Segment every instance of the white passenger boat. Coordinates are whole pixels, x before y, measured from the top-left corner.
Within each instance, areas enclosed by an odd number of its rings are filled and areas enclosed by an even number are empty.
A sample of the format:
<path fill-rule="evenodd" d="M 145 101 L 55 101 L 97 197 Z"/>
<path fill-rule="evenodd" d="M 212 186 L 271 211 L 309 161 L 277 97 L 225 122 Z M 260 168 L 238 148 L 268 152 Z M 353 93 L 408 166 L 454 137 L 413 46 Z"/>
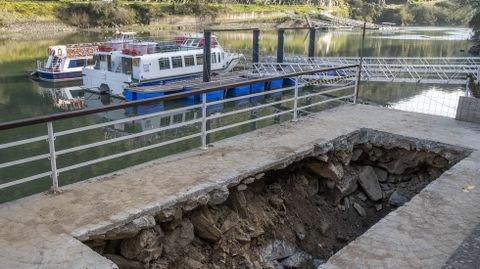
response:
<path fill-rule="evenodd" d="M 32 77 L 44 81 L 49 81 L 53 82 L 64 81 L 81 80 L 82 76 L 82 68 L 94 65 L 93 56 L 101 46 L 107 46 L 113 50 L 122 50 L 125 44 L 133 41 L 134 32 L 130 32 L 126 33 L 120 33 L 119 38 L 100 43 L 75 44 L 65 45 L 57 45 L 48 47 L 48 58 L 45 60 L 41 60 L 37 61 L 36 70 L 32 73 Z"/>
<path fill-rule="evenodd" d="M 115 95 L 123 95 L 124 90 L 132 86 L 163 85 L 173 81 L 184 80 L 201 76 L 203 69 L 203 53 L 204 39 L 203 34 L 197 34 L 187 35 L 177 38 L 175 42 L 158 42 L 136 41 L 127 44 L 125 49 L 120 51 L 108 48 L 100 49 L 94 53 L 95 65 L 83 68 L 83 83 L 86 88 L 96 88 L 103 92 Z M 218 42 L 216 37 L 212 35 L 211 44 L 211 72 L 227 72 L 233 69 L 240 62 L 241 54 L 225 52 Z"/>

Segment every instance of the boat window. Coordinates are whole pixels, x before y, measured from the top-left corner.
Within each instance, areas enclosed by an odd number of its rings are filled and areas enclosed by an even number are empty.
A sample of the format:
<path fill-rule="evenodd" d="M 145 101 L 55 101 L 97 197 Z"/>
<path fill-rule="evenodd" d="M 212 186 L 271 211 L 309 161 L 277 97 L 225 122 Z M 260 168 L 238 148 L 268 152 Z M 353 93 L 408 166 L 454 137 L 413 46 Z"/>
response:
<path fill-rule="evenodd" d="M 198 47 L 199 46 L 199 42 L 198 39 L 194 39 L 196 40 L 193 40 L 192 45 L 194 47 Z"/>
<path fill-rule="evenodd" d="M 133 58 L 132 61 L 132 65 L 137 67 L 140 66 L 140 58 Z"/>
<path fill-rule="evenodd" d="M 211 58 L 211 62 L 212 64 L 217 62 L 216 53 L 212 53 Z"/>
<path fill-rule="evenodd" d="M 102 61 L 106 61 L 106 55 L 99 55 L 99 60 Z"/>
<path fill-rule="evenodd" d="M 224 60 L 225 58 L 225 54 L 223 51 L 221 54 L 221 59 Z"/>
<path fill-rule="evenodd" d="M 221 55 L 222 54 L 218 53 L 218 62 L 221 62 Z"/>
<path fill-rule="evenodd" d="M 84 67 L 86 63 L 86 60 L 84 59 L 72 59 L 74 60 L 70 60 L 68 67 L 71 68 L 80 67 Z"/>
<path fill-rule="evenodd" d="M 203 54 L 197 54 L 196 57 L 196 64 L 199 65 L 203 65 Z"/>
<path fill-rule="evenodd" d="M 175 68 L 179 68 L 183 67 L 182 61 L 182 57 L 180 56 L 174 56 L 176 57 L 172 57 L 172 67 Z"/>
<path fill-rule="evenodd" d="M 169 58 L 160 58 L 159 61 L 159 66 L 160 70 L 170 69 L 170 63 Z"/>
<path fill-rule="evenodd" d="M 187 55 L 189 56 L 184 56 L 185 67 L 192 66 L 196 65 L 195 64 L 194 61 L 194 59 L 193 55 Z"/>
<path fill-rule="evenodd" d="M 128 74 L 132 74 L 132 58 L 130 58 L 122 57 L 122 69 L 123 73 Z"/>

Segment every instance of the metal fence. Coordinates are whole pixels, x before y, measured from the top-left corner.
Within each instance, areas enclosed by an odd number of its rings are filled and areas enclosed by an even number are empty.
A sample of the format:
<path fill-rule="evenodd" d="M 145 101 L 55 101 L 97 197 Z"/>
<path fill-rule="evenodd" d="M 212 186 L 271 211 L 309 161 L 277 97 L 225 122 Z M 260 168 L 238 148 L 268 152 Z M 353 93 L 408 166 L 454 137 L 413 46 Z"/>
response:
<path fill-rule="evenodd" d="M 8 131 L 13 133 L 18 128 L 47 125 L 47 134 L 0 144 L 0 149 L 5 154 L 5 149 L 22 151 L 26 153 L 30 152 L 29 144 L 47 142 L 48 148 L 47 152 L 14 160 L 10 160 L 0 163 L 0 170 L 41 160 L 49 160 L 49 170 L 17 179 L 0 177 L 0 190 L 51 176 L 53 192 L 57 192 L 59 188 L 59 176 L 63 173 L 102 162 L 193 139 L 200 139 L 202 149 L 207 149 L 207 137 L 215 133 L 221 133 L 236 127 L 260 121 L 288 115 L 291 120 L 296 121 L 300 116 L 316 112 L 316 108 L 327 103 L 343 101 L 355 103 L 358 90 L 358 83 L 349 79 L 331 75 L 330 80 L 337 82 L 343 78 L 347 82 L 343 84 L 328 83 L 328 78 L 324 75 L 331 71 L 346 70 L 358 70 L 358 64 L 340 67 L 312 70 L 276 76 L 267 76 L 262 78 L 224 85 L 207 87 L 197 90 L 167 95 L 159 97 L 89 109 L 79 110 L 2 123 L 0 125 L 0 132 Z M 54 130 L 54 123 L 58 121 L 71 121 L 82 116 L 160 103 L 194 96 L 200 96 L 199 102 L 192 105 L 177 108 L 124 118 L 58 131 Z M 175 114 L 182 114 L 182 120 L 178 122 L 171 121 L 167 126 L 151 126 L 139 132 L 129 133 L 85 144 L 70 143 L 67 147 L 57 149 L 55 139 L 80 134 L 87 131 L 105 128 L 129 122 L 166 117 L 171 117 Z M 57 158 L 65 155 L 94 149 L 103 146 L 119 142 L 148 136 L 157 133 L 184 127 L 195 126 L 200 127 L 184 135 L 175 135 L 158 143 L 149 144 L 115 153 L 80 161 L 66 166 L 59 166 Z M 207 96 L 213 92 L 261 83 L 270 83 L 274 81 L 281 81 L 283 85 L 249 94 L 209 101 Z M 245 119 L 240 117 L 233 121 L 218 122 L 218 120 L 248 112 L 257 111 L 266 108 L 275 108 L 264 114 L 251 118 Z M 231 111 L 215 110 L 215 107 L 228 103 L 262 98 L 262 102 L 251 102 L 249 106 L 234 106 Z M 185 117 L 186 112 L 194 112 L 194 117 Z M 266 96 L 276 96 L 277 98 L 264 99 Z"/>

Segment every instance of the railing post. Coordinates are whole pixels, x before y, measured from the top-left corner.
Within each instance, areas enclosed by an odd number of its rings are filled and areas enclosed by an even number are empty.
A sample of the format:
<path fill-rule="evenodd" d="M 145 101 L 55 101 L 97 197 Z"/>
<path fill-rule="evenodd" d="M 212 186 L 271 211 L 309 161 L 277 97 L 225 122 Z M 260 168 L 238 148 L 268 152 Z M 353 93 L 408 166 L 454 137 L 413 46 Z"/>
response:
<path fill-rule="evenodd" d="M 277 46 L 277 63 L 283 63 L 284 57 L 284 29 L 278 29 Z"/>
<path fill-rule="evenodd" d="M 293 116 L 293 120 L 295 123 L 298 119 L 298 89 L 298 77 L 295 78 L 294 96 L 294 101 Z"/>
<path fill-rule="evenodd" d="M 259 47 L 260 31 L 256 29 L 257 30 L 253 30 L 253 36 L 252 53 L 252 62 L 254 63 L 258 63 L 259 61 Z"/>
<path fill-rule="evenodd" d="M 357 104 L 359 93 L 360 83 L 361 79 L 362 65 L 362 60 L 360 60 L 359 67 L 358 65 L 357 71 L 355 83 L 354 92 L 354 96 L 353 103 L 356 104 Z"/>
<path fill-rule="evenodd" d="M 206 93 L 202 93 L 202 120 L 201 133 L 201 137 L 202 149 L 206 150 L 207 148 L 207 134 L 206 132 L 207 122 L 206 107 L 207 109 L 206 97 Z"/>
<path fill-rule="evenodd" d="M 56 155 L 54 142 L 55 138 L 53 129 L 53 125 L 51 121 L 47 122 L 49 148 L 51 168 L 52 188 L 53 192 L 56 193 L 58 192 L 58 176 L 56 162 Z"/>

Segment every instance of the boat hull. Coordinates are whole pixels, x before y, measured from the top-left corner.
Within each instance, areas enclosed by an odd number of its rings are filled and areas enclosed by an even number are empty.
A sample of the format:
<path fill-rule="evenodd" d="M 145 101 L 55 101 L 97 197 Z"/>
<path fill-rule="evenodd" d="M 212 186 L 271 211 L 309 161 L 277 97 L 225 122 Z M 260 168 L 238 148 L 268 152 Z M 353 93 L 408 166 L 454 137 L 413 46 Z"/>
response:
<path fill-rule="evenodd" d="M 81 80 L 82 78 L 82 72 L 80 71 L 60 72 L 55 72 L 41 71 L 37 70 L 38 79 L 44 81 L 56 82 L 63 81 Z"/>

